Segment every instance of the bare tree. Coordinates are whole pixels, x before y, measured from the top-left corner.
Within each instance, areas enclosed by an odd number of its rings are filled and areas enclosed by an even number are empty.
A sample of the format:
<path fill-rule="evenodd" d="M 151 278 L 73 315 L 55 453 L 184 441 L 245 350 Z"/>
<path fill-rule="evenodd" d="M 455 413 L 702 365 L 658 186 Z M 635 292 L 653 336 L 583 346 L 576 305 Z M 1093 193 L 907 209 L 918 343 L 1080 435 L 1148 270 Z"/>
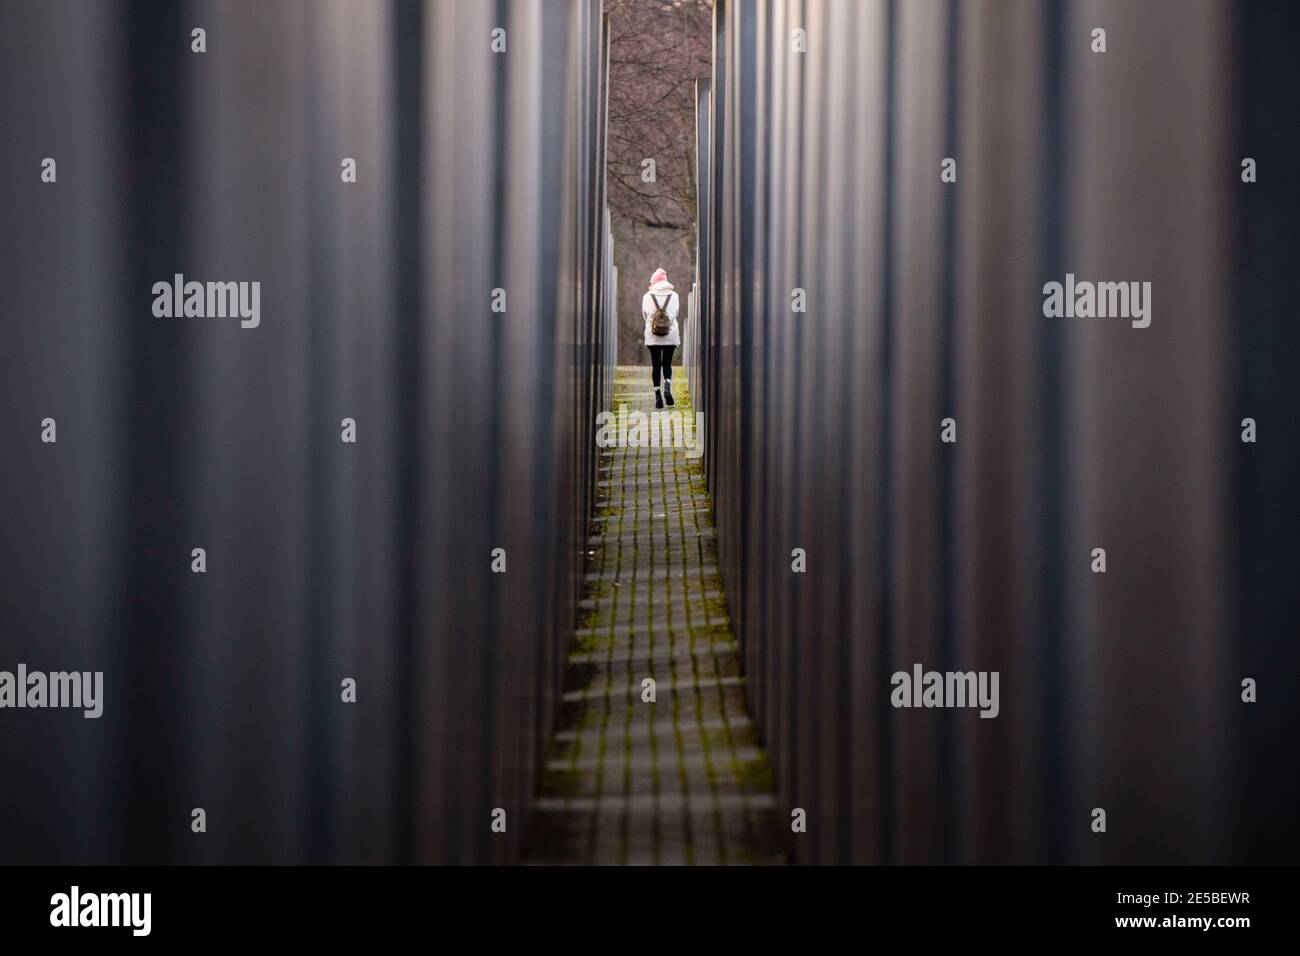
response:
<path fill-rule="evenodd" d="M 650 273 L 657 267 L 665 267 L 684 300 L 689 286 L 693 255 L 693 226 L 696 218 L 694 89 L 697 79 L 710 76 L 712 0 L 607 0 L 611 37 L 607 176 L 609 205 L 615 233 L 615 259 L 619 270 L 620 362 L 643 362 L 640 303 Z"/>

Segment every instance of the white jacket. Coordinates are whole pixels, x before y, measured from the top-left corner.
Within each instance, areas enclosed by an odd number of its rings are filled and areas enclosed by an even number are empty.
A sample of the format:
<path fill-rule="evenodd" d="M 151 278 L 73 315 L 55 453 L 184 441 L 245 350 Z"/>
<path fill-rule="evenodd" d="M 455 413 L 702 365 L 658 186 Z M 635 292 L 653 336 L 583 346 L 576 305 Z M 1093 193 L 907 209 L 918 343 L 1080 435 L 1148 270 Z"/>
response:
<path fill-rule="evenodd" d="M 643 297 L 642 305 L 644 322 L 644 340 L 646 346 L 661 345 L 681 346 L 678 320 L 679 298 L 670 282 L 661 282 L 651 287 Z M 672 320 L 672 325 L 667 335 L 659 336 L 652 333 L 651 320 L 656 307 L 653 299 L 657 297 L 660 303 L 665 302 L 667 296 L 666 308 Z"/>

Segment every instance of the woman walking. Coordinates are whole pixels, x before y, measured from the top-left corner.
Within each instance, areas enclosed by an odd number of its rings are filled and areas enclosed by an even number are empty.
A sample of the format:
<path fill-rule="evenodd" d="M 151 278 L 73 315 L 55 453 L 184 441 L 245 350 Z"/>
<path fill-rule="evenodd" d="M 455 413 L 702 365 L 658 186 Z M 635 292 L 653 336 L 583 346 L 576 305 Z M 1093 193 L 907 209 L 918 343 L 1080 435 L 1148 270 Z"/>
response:
<path fill-rule="evenodd" d="M 679 310 L 679 299 L 664 270 L 660 268 L 655 271 L 651 279 L 649 288 L 643 297 L 643 314 L 645 321 L 645 343 L 651 353 L 652 365 L 652 380 L 655 387 L 655 408 L 664 408 L 665 401 L 670 406 L 675 403 L 671 391 L 672 360 L 675 349 L 680 343 L 680 333 L 677 318 Z"/>

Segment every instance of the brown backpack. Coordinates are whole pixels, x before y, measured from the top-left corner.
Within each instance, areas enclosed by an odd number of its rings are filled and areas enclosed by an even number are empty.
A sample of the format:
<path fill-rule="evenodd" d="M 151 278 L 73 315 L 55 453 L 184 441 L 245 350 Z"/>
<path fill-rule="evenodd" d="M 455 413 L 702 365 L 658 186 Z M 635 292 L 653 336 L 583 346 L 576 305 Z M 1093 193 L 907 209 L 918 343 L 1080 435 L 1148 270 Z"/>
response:
<path fill-rule="evenodd" d="M 662 305 L 652 293 L 651 298 L 655 305 L 655 310 L 651 318 L 651 333 L 657 336 L 667 336 L 671 330 L 672 320 L 667 310 L 667 306 L 671 299 L 671 294 L 667 296 Z"/>

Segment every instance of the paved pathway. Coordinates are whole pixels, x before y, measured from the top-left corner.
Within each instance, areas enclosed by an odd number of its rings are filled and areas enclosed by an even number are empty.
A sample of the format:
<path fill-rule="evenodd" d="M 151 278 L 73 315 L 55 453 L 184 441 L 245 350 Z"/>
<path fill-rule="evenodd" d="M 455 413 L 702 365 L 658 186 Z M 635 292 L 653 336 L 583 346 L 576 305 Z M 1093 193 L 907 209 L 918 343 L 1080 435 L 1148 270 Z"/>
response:
<path fill-rule="evenodd" d="M 707 489 L 701 460 L 690 456 L 679 434 L 691 408 L 683 370 L 674 370 L 676 416 L 655 415 L 649 367 L 618 367 L 613 405 L 646 413 L 662 447 L 614 447 L 602 452 L 584 600 L 569 665 L 562 708 L 546 766 L 529 861 L 608 864 L 742 864 L 786 862 L 780 823 L 771 792 L 771 774 L 745 709 L 742 677 L 719 574 Z M 643 679 L 655 680 L 655 703 L 643 702 Z"/>

